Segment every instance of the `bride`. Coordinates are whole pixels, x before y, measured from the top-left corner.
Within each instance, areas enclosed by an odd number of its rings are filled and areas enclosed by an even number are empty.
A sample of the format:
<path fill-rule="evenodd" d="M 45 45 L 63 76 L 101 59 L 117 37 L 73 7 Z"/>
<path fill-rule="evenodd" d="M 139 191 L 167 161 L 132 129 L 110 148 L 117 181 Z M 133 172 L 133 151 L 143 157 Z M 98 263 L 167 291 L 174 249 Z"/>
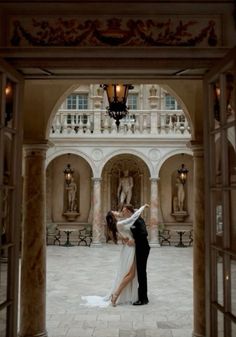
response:
<path fill-rule="evenodd" d="M 123 214 L 118 212 L 113 211 L 109 211 L 106 216 L 108 231 L 111 233 L 113 242 L 117 245 L 119 237 L 122 240 L 123 244 L 121 248 L 120 257 L 116 274 L 112 287 L 109 293 L 106 297 L 92 296 L 85 296 L 81 298 L 85 300 L 89 306 L 99 306 L 103 307 L 110 304 L 110 300 L 112 305 L 130 303 L 134 302 L 138 300 L 138 285 L 136 268 L 135 253 L 135 245 L 129 242 L 133 242 L 133 238 L 132 233 L 130 228 L 139 217 L 144 209 L 150 205 L 145 204 L 129 217 L 122 220 L 118 220 L 118 217 Z"/>

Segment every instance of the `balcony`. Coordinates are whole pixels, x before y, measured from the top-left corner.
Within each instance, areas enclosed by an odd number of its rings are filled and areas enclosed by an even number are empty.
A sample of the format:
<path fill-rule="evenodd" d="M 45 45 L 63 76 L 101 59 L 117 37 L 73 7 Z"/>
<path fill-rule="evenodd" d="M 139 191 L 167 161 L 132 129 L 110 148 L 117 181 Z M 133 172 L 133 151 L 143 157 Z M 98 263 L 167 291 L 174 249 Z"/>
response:
<path fill-rule="evenodd" d="M 118 130 L 116 126 L 115 121 L 108 116 L 105 111 L 89 110 L 77 111 L 79 110 L 59 110 L 53 121 L 50 133 L 51 138 L 65 137 L 66 138 L 96 136 L 100 135 L 106 137 L 110 135 L 119 137 L 124 136 L 132 137 L 143 136 L 143 137 L 174 138 L 189 139 L 191 132 L 190 126 L 184 113 L 182 110 L 160 110 L 156 111 L 148 110 L 133 110 L 125 118 L 120 121 L 120 126 Z"/>

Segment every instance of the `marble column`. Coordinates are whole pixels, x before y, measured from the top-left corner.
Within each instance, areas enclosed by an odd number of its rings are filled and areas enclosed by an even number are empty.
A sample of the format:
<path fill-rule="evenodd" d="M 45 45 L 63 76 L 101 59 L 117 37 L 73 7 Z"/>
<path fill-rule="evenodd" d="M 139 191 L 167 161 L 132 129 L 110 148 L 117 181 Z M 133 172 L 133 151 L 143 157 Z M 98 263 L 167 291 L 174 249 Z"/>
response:
<path fill-rule="evenodd" d="M 46 191 L 45 187 L 46 177 L 45 165 L 46 151 L 48 147 L 46 143 L 34 145 L 25 146 L 25 168 L 24 183 L 23 206 L 23 215 L 24 213 L 22 236 L 21 273 L 20 306 L 20 326 L 19 337 L 47 337 L 46 324 L 46 230 L 45 226 L 46 210 Z"/>
<path fill-rule="evenodd" d="M 159 178 L 150 178 L 151 188 L 150 187 L 151 192 L 150 203 L 150 218 L 149 237 L 150 237 L 149 242 L 151 247 L 160 247 L 159 241 L 158 238 L 158 230 L 157 226 L 158 222 L 158 182 Z"/>
<path fill-rule="evenodd" d="M 101 213 L 101 178 L 92 178 L 93 182 L 93 239 L 92 246 L 101 246 L 101 243 L 103 235 L 104 228 L 103 228 Z"/>
<path fill-rule="evenodd" d="M 194 314 L 193 337 L 201 337 L 205 336 L 205 328 L 206 324 L 205 319 L 205 262 L 204 229 L 205 226 L 204 221 L 204 171 L 203 145 L 197 142 L 193 141 L 191 143 L 191 147 L 193 151 L 193 188 L 194 192 L 193 199 L 193 304 Z"/>

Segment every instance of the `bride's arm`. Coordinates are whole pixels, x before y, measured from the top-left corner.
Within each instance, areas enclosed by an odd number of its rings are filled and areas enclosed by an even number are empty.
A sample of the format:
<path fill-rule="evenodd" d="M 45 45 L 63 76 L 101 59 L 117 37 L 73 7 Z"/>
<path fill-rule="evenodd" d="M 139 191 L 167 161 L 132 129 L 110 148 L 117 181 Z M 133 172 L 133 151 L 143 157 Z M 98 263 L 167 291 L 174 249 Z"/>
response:
<path fill-rule="evenodd" d="M 122 226 L 131 227 L 132 225 L 138 218 L 141 214 L 142 212 L 145 208 L 146 207 L 150 207 L 148 206 L 150 205 L 146 204 L 142 206 L 134 213 L 128 218 L 123 220 L 118 221 L 117 224 L 117 225 Z"/>

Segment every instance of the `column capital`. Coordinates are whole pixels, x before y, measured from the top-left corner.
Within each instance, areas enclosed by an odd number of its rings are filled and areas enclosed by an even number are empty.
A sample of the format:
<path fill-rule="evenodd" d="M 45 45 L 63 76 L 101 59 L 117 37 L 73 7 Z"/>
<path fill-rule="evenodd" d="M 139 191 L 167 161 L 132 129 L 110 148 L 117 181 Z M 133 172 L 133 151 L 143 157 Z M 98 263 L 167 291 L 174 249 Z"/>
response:
<path fill-rule="evenodd" d="M 24 153 L 25 157 L 32 156 L 46 156 L 46 152 L 52 145 L 53 144 L 49 141 L 45 140 L 46 141 L 36 142 L 31 141 L 23 144 Z"/>
<path fill-rule="evenodd" d="M 197 156 L 199 157 L 203 156 L 204 151 L 204 147 L 202 142 L 200 141 L 193 140 L 189 142 L 189 146 L 192 150 L 193 152 L 193 156 Z"/>
<path fill-rule="evenodd" d="M 155 182 L 158 183 L 160 179 L 160 177 L 151 177 L 149 178 L 150 182 L 154 182 L 153 183 Z"/>
<path fill-rule="evenodd" d="M 103 181 L 102 180 L 102 178 L 100 177 L 93 177 L 91 178 L 94 183 L 99 182 Z"/>

